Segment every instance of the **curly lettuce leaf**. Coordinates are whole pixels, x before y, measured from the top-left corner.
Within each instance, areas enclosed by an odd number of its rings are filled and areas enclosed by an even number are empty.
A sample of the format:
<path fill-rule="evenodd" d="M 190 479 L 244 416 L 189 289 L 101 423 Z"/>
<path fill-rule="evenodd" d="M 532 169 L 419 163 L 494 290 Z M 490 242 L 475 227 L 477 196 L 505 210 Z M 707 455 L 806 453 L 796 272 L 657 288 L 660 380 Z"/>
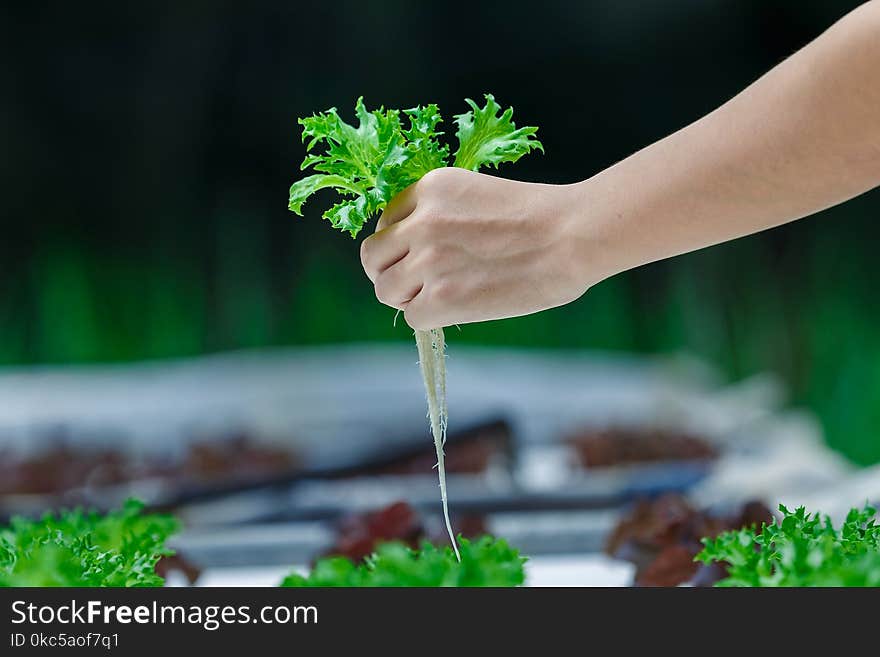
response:
<path fill-rule="evenodd" d="M 459 141 L 459 147 L 455 154 L 454 166 L 476 171 L 482 166 L 491 165 L 497 167 L 502 162 L 514 162 L 534 149 L 543 151 L 543 145 L 535 138 L 538 128 L 529 126 L 517 129 L 512 119 L 513 108 L 509 107 L 499 115 L 501 108 L 494 98 L 492 94 L 485 94 L 486 105 L 481 109 L 472 99 L 466 99 L 466 103 L 472 107 L 470 111 L 455 116 L 455 122 L 458 126 L 457 136 Z"/>
<path fill-rule="evenodd" d="M 142 514 L 143 504 L 129 499 L 120 511 L 105 515 L 77 510 L 44 515 L 39 521 L 15 517 L 7 528 L 0 528 L 0 586 L 51 587 L 126 587 L 163 586 L 164 580 L 154 572 L 156 564 L 161 557 L 172 554 L 165 546 L 166 539 L 178 529 L 178 522 L 171 516 Z"/>
<path fill-rule="evenodd" d="M 394 196 L 432 169 L 444 166 L 449 148 L 439 145 L 437 127 L 441 120 L 435 104 L 403 111 L 410 124 L 408 129 L 403 129 L 399 110 L 367 110 L 361 97 L 355 105 L 358 127 L 345 123 L 334 108 L 299 121 L 303 128 L 302 138 L 309 153 L 300 169 L 311 168 L 317 172 L 294 183 L 290 188 L 289 209 L 299 215 L 306 200 L 321 189 L 333 189 L 346 198 L 329 209 L 323 215 L 335 228 L 349 232 L 354 238 L 368 220 L 381 211 Z M 323 153 L 312 153 L 318 145 L 325 149 Z"/>
<path fill-rule="evenodd" d="M 703 539 L 704 548 L 695 558 L 707 564 L 715 562 L 726 564 L 729 576 L 716 585 L 739 587 L 880 586 L 880 527 L 875 520 L 876 510 L 870 506 L 851 510 L 840 529 L 835 529 L 828 517 L 807 513 L 803 506 L 792 511 L 780 504 L 781 519 L 759 529 L 752 528 L 726 532 L 713 539 Z"/>
<path fill-rule="evenodd" d="M 425 106 L 420 106 L 403 111 L 410 123 L 409 129 L 402 131 L 406 141 L 406 147 L 408 159 L 401 167 L 404 175 L 412 182 L 416 181 L 428 171 L 446 166 L 449 154 L 449 147 L 440 143 L 439 138 L 443 133 L 438 130 L 438 126 L 443 121 L 437 105 L 432 103 Z"/>
<path fill-rule="evenodd" d="M 503 540 L 485 536 L 475 542 L 459 537 L 458 541 L 461 557 L 460 563 L 449 546 L 439 548 L 426 542 L 420 550 L 413 550 L 402 544 L 393 542 L 382 544 L 364 563 L 356 565 L 346 558 L 332 557 L 319 560 L 307 577 L 297 574 L 290 575 L 281 583 L 283 587 L 504 587 L 522 585 L 525 579 L 523 566 L 526 560 Z"/>
<path fill-rule="evenodd" d="M 370 219 L 382 211 L 392 198 L 433 169 L 448 166 L 450 147 L 440 142 L 442 117 L 437 104 L 429 104 L 401 111 L 380 109 L 369 111 L 359 97 L 355 107 L 358 126 L 345 123 L 335 107 L 298 121 L 303 127 L 302 139 L 308 152 L 300 170 L 311 169 L 315 172 L 295 182 L 290 189 L 288 209 L 301 216 L 304 203 L 314 194 L 324 189 L 333 189 L 343 198 L 322 214 L 334 228 L 349 232 L 354 238 Z M 515 161 L 533 149 L 544 150 L 535 136 L 537 128 L 527 127 L 517 129 L 512 120 L 512 107 L 503 111 L 491 94 L 485 94 L 486 104 L 482 109 L 472 100 L 466 101 L 473 109 L 457 117 L 459 147 L 453 165 L 476 171 L 482 166 Z"/>

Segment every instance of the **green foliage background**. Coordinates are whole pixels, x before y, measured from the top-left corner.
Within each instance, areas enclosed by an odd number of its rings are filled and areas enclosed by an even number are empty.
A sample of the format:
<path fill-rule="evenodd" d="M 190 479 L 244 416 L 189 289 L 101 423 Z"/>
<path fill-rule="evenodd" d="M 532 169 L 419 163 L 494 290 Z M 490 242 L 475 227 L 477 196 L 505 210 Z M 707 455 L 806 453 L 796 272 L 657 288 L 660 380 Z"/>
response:
<path fill-rule="evenodd" d="M 287 211 L 287 190 L 304 155 L 295 119 L 336 104 L 349 120 L 352 101 L 362 93 L 370 106 L 404 107 L 435 101 L 447 116 L 464 110 L 461 99 L 492 91 L 522 125 L 538 125 L 545 151 L 500 174 L 563 183 L 586 177 L 711 110 L 858 3 L 733 0 L 664 3 L 635 10 L 627 3 L 518 2 L 470 5 L 465 17 L 438 3 L 392 1 L 380 3 L 154 3 L 135 14 L 123 4 L 98 8 L 62 7 L 51 14 L 26 4 L 4 7 L 0 22 L 0 50 L 10 65 L 1 79 L 10 99 L 0 111 L 0 136 L 7 156 L 0 161 L 4 198 L 0 249 L 0 365 L 116 361 L 184 356 L 236 348 L 357 341 L 407 341 L 412 337 L 375 298 L 359 266 L 356 243 L 328 229 L 314 211 L 299 219 Z M 719 366 L 733 379 L 766 370 L 779 373 L 793 390 L 793 401 L 817 412 L 832 444 L 858 463 L 880 462 L 880 304 L 877 299 L 880 193 L 874 192 L 835 209 L 770 232 L 629 272 L 598 285 L 573 305 L 525 318 L 463 327 L 449 341 L 524 347 L 609 349 L 651 353 L 692 352 Z"/>

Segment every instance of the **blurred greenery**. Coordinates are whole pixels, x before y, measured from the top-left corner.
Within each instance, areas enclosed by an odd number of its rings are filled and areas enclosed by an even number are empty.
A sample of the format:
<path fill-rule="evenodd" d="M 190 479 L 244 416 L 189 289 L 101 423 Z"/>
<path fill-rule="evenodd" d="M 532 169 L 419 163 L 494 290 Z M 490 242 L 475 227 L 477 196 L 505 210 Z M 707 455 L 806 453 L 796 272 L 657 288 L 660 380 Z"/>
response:
<path fill-rule="evenodd" d="M 447 114 L 459 111 L 462 98 L 490 90 L 523 121 L 539 125 L 547 152 L 500 174 L 561 183 L 586 177 L 710 110 L 823 29 L 857 2 L 686 0 L 633 10 L 629 3 L 510 2 L 503 17 L 489 5 L 472 4 L 466 21 L 439 3 L 398 2 L 336 6 L 268 2 L 156 3 L 134 17 L 122 4 L 91 10 L 65 4 L 53 21 L 37 6 L 4 7 L 0 30 L 7 68 L 1 80 L 15 102 L 0 105 L 0 135 L 9 155 L 0 162 L 6 209 L 0 246 L 0 364 L 75 363 L 173 357 L 248 347 L 357 341 L 410 341 L 409 329 L 376 301 L 359 265 L 357 243 L 329 229 L 313 212 L 301 220 L 286 212 L 286 190 L 302 157 L 294 118 L 334 104 L 346 111 L 358 94 L 393 107 L 436 100 Z M 794 402 L 812 408 L 822 419 L 830 444 L 858 463 L 880 462 L 880 306 L 877 295 L 880 193 L 876 192 L 780 229 L 625 273 L 598 285 L 573 305 L 524 318 L 467 326 L 449 336 L 452 342 L 532 347 L 608 349 L 655 353 L 693 352 L 721 368 L 732 379 L 767 370 L 780 374 L 791 388 Z M 479 43 L 490 27 L 503 57 L 449 45 Z"/>
<path fill-rule="evenodd" d="M 880 442 L 875 437 L 880 418 L 880 317 L 875 299 L 876 262 L 871 251 L 861 247 L 862 235 L 871 234 L 880 195 L 876 193 L 763 236 L 755 236 L 626 273 L 599 284 L 573 305 L 527 317 L 465 326 L 450 335 L 450 342 L 532 347 L 605 349 L 658 353 L 691 352 L 718 366 L 733 379 L 768 370 L 778 373 L 792 387 L 793 401 L 815 410 L 824 423 L 830 444 L 860 464 L 880 461 Z M 370 341 L 410 341 L 410 331 L 402 321 L 393 326 L 394 312 L 378 303 L 358 263 L 357 243 L 328 230 L 296 263 L 296 284 L 273 289 L 273 276 L 264 258 L 265 237 L 234 215 L 219 222 L 216 271 L 188 259 L 141 261 L 69 247 L 46 246 L 21 282 L 28 313 L 5 312 L 0 327 L 0 359 L 4 363 L 119 361 L 132 359 L 184 356 L 219 350 L 275 345 Z M 289 237 L 295 247 L 301 222 L 320 220 L 314 217 L 291 219 Z M 835 226 L 847 225 L 845 237 Z"/>

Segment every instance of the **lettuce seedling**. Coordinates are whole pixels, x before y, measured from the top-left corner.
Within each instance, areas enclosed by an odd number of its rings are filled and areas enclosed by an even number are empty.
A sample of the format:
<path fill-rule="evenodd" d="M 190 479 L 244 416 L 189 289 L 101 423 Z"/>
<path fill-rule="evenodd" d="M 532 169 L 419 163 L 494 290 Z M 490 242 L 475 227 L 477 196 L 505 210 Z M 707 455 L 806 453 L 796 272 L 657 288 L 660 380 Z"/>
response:
<path fill-rule="evenodd" d="M 829 517 L 805 512 L 804 506 L 792 511 L 780 504 L 782 519 L 763 525 L 761 529 L 751 528 L 723 533 L 713 539 L 703 539 L 704 548 L 695 558 L 707 564 L 715 562 L 728 566 L 728 577 L 718 582 L 717 586 L 740 587 L 810 587 L 816 586 L 869 587 L 880 586 L 880 528 L 875 521 L 876 509 L 868 506 L 850 511 L 840 529 L 835 529 Z"/>
<path fill-rule="evenodd" d="M 379 214 L 394 196 L 432 170 L 449 165 L 449 146 L 442 143 L 439 129 L 442 119 L 437 105 L 431 104 L 401 111 L 394 109 L 367 110 L 361 97 L 354 105 L 358 126 L 347 124 L 334 107 L 298 121 L 303 126 L 302 137 L 307 153 L 300 170 L 310 169 L 315 172 L 295 182 L 290 189 L 288 209 L 301 216 L 303 203 L 321 189 L 333 189 L 343 198 L 322 214 L 333 226 L 355 237 L 369 220 Z M 513 162 L 534 149 L 544 151 L 536 137 L 537 127 L 515 128 L 512 107 L 503 111 L 491 94 L 486 94 L 484 107 L 466 98 L 471 109 L 454 117 L 458 147 L 453 157 L 452 166 L 476 171 L 485 166 Z M 443 327 L 416 332 L 415 336 L 428 404 L 428 415 L 436 450 L 444 519 L 456 556 L 459 552 L 449 522 L 443 450 L 447 421 L 445 343 Z"/>
<path fill-rule="evenodd" d="M 512 587 L 524 584 L 524 558 L 503 540 L 485 536 L 475 542 L 459 537 L 460 558 L 448 547 L 439 548 L 426 542 L 420 550 L 414 550 L 400 543 L 382 543 L 372 555 L 359 565 L 343 557 L 332 557 L 319 560 L 307 577 L 293 573 L 283 580 L 281 587 Z"/>
<path fill-rule="evenodd" d="M 164 585 L 164 581 L 154 570 L 160 558 L 174 553 L 165 546 L 166 539 L 178 530 L 178 522 L 170 515 L 142 514 L 143 504 L 135 500 L 128 500 L 120 510 L 106 515 L 78 510 L 48 513 L 38 520 L 13 518 L 9 526 L 0 529 L 0 587 L 155 587 Z"/>

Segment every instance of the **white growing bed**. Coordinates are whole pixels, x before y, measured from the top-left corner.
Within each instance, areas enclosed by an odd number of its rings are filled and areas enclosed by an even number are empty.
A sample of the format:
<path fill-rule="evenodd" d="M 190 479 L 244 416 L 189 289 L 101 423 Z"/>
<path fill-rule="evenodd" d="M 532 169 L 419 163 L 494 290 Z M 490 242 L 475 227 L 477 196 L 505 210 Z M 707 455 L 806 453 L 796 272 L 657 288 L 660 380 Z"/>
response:
<path fill-rule="evenodd" d="M 628 586 L 632 580 L 634 568 L 631 564 L 613 559 L 601 554 L 589 555 L 560 555 L 536 557 L 529 560 L 526 566 L 527 586 L 538 587 L 572 587 L 577 586 L 600 587 L 611 587 Z M 221 587 L 276 586 L 291 569 L 286 567 L 247 567 L 209 570 L 203 573 L 197 585 L 205 587 Z M 171 585 L 180 584 L 178 580 L 169 582 Z M 305 568 L 297 568 L 303 573 Z"/>
<path fill-rule="evenodd" d="M 264 441 L 284 443 L 316 461 L 374 446 L 387 439 L 392 426 L 401 434 L 426 431 L 424 395 L 412 345 L 352 345 L 231 353 L 187 360 L 107 366 L 0 369 L 0 448 L 39 449 L 49 427 L 64 426 L 71 439 L 110 443 L 136 452 L 156 450 L 172 454 L 197 436 L 244 430 Z M 473 348 L 458 344 L 450 334 L 448 386 L 451 431 L 490 414 L 508 418 L 523 449 L 517 480 L 525 489 L 546 490 L 559 477 L 551 443 L 561 434 L 580 425 L 648 424 L 695 431 L 726 446 L 725 456 L 693 494 L 699 504 L 728 503 L 756 497 L 793 504 L 805 502 L 832 513 L 880 496 L 880 473 L 857 473 L 825 447 L 815 421 L 805 413 L 780 413 L 781 389 L 771 378 L 758 377 L 734 386 L 723 386 L 710 369 L 688 358 L 654 359 L 585 352 L 552 352 Z M 622 585 L 631 581 L 631 567 L 597 554 L 564 556 L 534 555 L 528 566 L 530 585 Z M 275 585 L 287 567 L 208 569 L 202 585 Z M 449 489 L 454 511 L 455 490 Z"/>

